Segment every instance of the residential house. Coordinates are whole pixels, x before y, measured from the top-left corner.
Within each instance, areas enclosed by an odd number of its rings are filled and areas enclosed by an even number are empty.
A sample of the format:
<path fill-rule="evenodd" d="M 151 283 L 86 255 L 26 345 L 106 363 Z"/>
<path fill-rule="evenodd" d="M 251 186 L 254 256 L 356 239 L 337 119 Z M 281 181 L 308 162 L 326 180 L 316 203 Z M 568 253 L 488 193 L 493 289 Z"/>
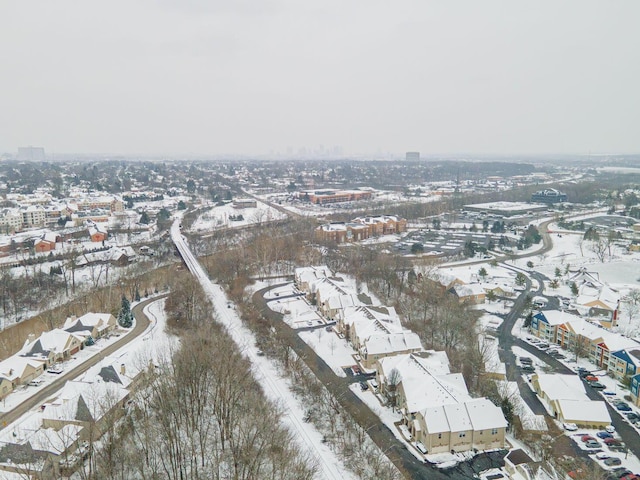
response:
<path fill-rule="evenodd" d="M 455 285 L 448 291 L 457 297 L 460 303 L 477 304 L 485 303 L 486 293 L 482 285 L 477 283 L 472 284 L 460 285 Z"/>
<path fill-rule="evenodd" d="M 311 283 L 319 279 L 332 276 L 332 273 L 327 266 L 312 266 L 306 267 L 296 268 L 294 272 L 294 281 L 297 288 L 303 292 L 310 293 L 310 287 Z"/>
<path fill-rule="evenodd" d="M 116 417 L 121 415 L 124 411 L 122 407 L 129 398 L 129 390 L 116 382 L 95 381 L 91 383 L 80 381 L 68 381 L 54 400 L 47 404 L 42 414 L 42 425 L 46 428 L 60 429 L 67 425 L 75 425 L 84 427 L 81 431 L 81 440 L 95 440 L 101 437 L 104 432 L 104 428 L 113 420 L 112 415 Z"/>
<path fill-rule="evenodd" d="M 36 253 L 43 252 L 47 252 L 55 250 L 57 242 L 61 241 L 61 237 L 53 232 L 46 232 L 39 238 L 34 241 L 34 249 Z"/>
<path fill-rule="evenodd" d="M 54 363 L 68 359 L 82 349 L 84 344 L 84 337 L 61 329 L 55 329 L 43 333 L 36 339 L 32 334 L 18 354 L 23 357 L 29 357 L 39 359 L 45 362 L 48 367 Z"/>
<path fill-rule="evenodd" d="M 105 228 L 96 224 L 89 227 L 89 235 L 92 242 L 104 242 L 107 238 L 107 232 Z"/>
<path fill-rule="evenodd" d="M 78 318 L 73 316 L 66 319 L 63 329 L 67 332 L 76 334 L 85 338 L 91 337 L 94 339 L 101 338 L 114 330 L 117 325 L 116 318 L 112 315 L 108 313 L 88 313 Z"/>
<path fill-rule="evenodd" d="M 11 380 L 3 376 L 0 376 L 0 399 L 4 398 L 13 391 L 14 386 Z"/>
<path fill-rule="evenodd" d="M 370 369 L 374 367 L 376 362 L 381 359 L 387 357 L 418 352 L 423 349 L 420 338 L 417 334 L 407 330 L 396 333 L 379 333 L 373 334 L 363 340 L 359 351 L 363 367 Z"/>
<path fill-rule="evenodd" d="M 594 287 L 584 283 L 579 289 L 579 294 L 575 302 L 581 313 L 590 317 L 595 317 L 603 323 L 603 325 L 609 328 L 615 325 L 617 318 L 617 311 L 619 307 L 620 295 L 618 291 L 606 285 Z"/>
<path fill-rule="evenodd" d="M 444 352 L 426 351 L 383 358 L 376 363 L 377 378 L 381 393 L 387 396 L 399 409 L 403 416 L 403 422 L 407 425 L 414 440 L 422 443 L 430 453 L 457 451 L 465 451 L 473 449 L 484 450 L 504 447 L 507 423 L 500 408 L 483 398 L 473 399 L 469 394 L 462 375 L 458 373 L 451 373 L 447 356 Z"/>
<path fill-rule="evenodd" d="M 9 390 L 13 390 L 16 386 L 25 384 L 41 375 L 46 368 L 46 361 L 36 358 L 23 357 L 19 355 L 14 355 L 0 362 L 0 376 L 11 383 L 11 389 L 3 380 L 3 384 Z"/>

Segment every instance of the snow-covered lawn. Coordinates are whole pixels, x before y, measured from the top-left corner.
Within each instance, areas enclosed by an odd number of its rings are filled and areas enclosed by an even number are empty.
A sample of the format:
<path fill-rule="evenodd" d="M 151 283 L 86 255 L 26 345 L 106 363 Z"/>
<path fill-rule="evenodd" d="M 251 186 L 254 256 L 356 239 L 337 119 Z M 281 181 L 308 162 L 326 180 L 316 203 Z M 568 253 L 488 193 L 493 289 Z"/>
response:
<path fill-rule="evenodd" d="M 311 331 L 303 331 L 298 334 L 331 368 L 336 375 L 342 377 L 346 377 L 346 374 L 342 368 L 353 366 L 357 363 L 354 359 L 355 351 L 344 338 L 339 338 L 335 331 L 326 331 L 324 327 Z"/>

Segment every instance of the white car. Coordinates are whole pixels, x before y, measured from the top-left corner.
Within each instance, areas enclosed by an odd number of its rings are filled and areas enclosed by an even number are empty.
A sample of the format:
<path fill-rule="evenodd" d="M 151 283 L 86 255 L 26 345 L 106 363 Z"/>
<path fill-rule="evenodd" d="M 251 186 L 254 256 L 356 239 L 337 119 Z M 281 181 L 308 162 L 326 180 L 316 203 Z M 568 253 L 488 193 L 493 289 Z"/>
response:
<path fill-rule="evenodd" d="M 564 423 L 563 426 L 565 430 L 570 431 L 577 431 L 578 429 L 577 425 L 574 423 Z"/>
<path fill-rule="evenodd" d="M 605 429 L 607 433 L 613 434 L 616 431 L 614 426 L 612 425 L 607 425 Z"/>
<path fill-rule="evenodd" d="M 610 457 L 611 456 L 604 452 L 600 452 L 595 455 L 596 460 L 597 459 L 600 460 L 604 460 L 610 458 Z"/>

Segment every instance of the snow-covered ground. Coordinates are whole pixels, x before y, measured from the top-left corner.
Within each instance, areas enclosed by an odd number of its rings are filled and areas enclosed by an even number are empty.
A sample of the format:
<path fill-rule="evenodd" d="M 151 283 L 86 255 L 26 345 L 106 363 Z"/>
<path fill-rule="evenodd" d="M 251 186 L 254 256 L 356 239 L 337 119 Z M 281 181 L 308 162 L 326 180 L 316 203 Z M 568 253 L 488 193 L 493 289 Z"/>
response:
<path fill-rule="evenodd" d="M 213 206 L 208 210 L 200 215 L 192 225 L 191 231 L 196 232 L 200 232 L 213 230 L 217 228 L 240 227 L 255 224 L 263 223 L 285 218 L 285 214 L 262 202 L 258 201 L 257 207 L 245 208 L 235 208 L 230 204 L 219 206 Z M 231 217 L 242 215 L 243 220 L 232 220 Z"/>
<path fill-rule="evenodd" d="M 299 335 L 332 369 L 337 376 L 346 377 L 346 374 L 342 368 L 351 367 L 357 363 L 353 356 L 357 353 L 344 338 L 340 339 L 333 329 L 329 332 L 323 328 L 319 328 L 315 330 L 300 332 Z"/>

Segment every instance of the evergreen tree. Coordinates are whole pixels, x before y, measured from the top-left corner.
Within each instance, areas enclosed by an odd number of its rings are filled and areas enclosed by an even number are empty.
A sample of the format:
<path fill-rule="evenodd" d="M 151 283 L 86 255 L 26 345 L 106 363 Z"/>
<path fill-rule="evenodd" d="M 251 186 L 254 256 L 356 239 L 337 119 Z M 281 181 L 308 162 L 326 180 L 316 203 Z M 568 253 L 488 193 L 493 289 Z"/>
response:
<path fill-rule="evenodd" d="M 130 328 L 133 323 L 133 316 L 130 309 L 130 304 L 127 298 L 123 294 L 122 299 L 121 308 L 117 318 L 118 323 L 121 327 L 126 328 Z"/>

